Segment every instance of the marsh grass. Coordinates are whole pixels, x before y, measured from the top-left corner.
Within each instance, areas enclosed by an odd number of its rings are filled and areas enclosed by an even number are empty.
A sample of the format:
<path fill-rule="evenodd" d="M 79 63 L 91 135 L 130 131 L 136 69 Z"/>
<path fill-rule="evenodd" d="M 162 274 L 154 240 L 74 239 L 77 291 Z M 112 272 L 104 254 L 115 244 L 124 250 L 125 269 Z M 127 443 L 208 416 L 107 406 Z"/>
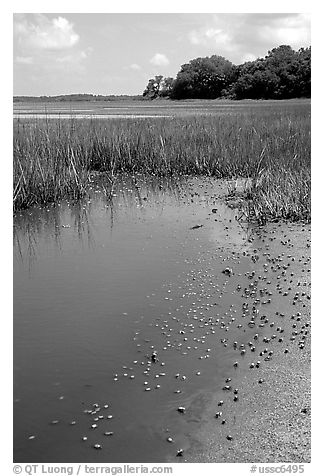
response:
<path fill-rule="evenodd" d="M 79 198 L 87 193 L 93 171 L 102 172 L 108 177 L 106 190 L 107 196 L 116 175 L 137 173 L 160 176 L 206 175 L 224 179 L 243 177 L 248 179 L 244 194 L 245 202 L 245 213 L 248 219 L 261 222 L 270 218 L 310 219 L 310 105 L 298 105 L 294 108 L 267 108 L 266 104 L 256 110 L 242 108 L 236 112 L 218 116 L 213 115 L 170 118 L 101 120 L 80 119 L 21 121 L 15 122 L 13 156 L 14 164 L 14 210 L 22 209 L 34 204 L 58 201 L 64 197 Z"/>

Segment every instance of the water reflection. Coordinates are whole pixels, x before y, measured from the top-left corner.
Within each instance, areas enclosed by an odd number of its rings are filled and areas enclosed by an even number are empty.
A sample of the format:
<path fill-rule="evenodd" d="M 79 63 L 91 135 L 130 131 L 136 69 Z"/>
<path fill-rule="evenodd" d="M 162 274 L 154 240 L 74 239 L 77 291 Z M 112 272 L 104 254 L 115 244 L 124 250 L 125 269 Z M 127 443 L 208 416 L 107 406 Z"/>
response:
<path fill-rule="evenodd" d="M 13 232 L 14 246 L 14 252 L 22 261 L 29 260 L 29 266 L 37 259 L 37 249 L 40 237 L 44 240 L 53 240 L 57 249 L 62 251 L 64 242 L 63 237 L 65 229 L 70 229 L 81 243 L 92 249 L 95 245 L 95 238 L 94 227 L 100 211 L 100 220 L 106 222 L 111 232 L 113 232 L 114 225 L 120 213 L 127 213 L 145 216 L 146 210 L 150 208 L 157 208 L 159 213 L 163 213 L 165 203 L 172 203 L 180 205 L 183 189 L 184 179 L 168 179 L 154 178 L 146 179 L 139 175 L 128 177 L 116 177 L 112 179 L 100 176 L 93 179 L 92 190 L 89 197 L 75 201 L 62 201 L 58 204 L 50 204 L 46 206 L 35 206 L 28 210 L 19 212 L 15 215 Z"/>
<path fill-rule="evenodd" d="M 170 434 L 181 447 L 188 447 L 187 434 L 200 422 L 201 402 L 232 368 L 233 349 L 223 347 L 224 326 L 230 326 L 232 338 L 238 339 L 235 317 L 241 314 L 242 304 L 234 290 L 249 268 L 249 260 L 241 255 L 246 246 L 245 235 L 234 219 L 234 212 L 228 209 L 218 197 L 217 183 L 210 179 L 148 180 L 136 175 L 132 177 L 120 177 L 114 181 L 94 179 L 90 197 L 77 203 L 66 201 L 56 206 L 40 207 L 18 214 L 15 218 L 14 303 L 14 396 L 16 400 L 14 429 L 15 437 L 15 461 L 97 461 L 164 461 L 172 448 L 165 440 Z M 230 280 L 221 272 L 225 266 L 235 267 L 236 275 Z M 191 407 L 188 417 L 177 412 L 177 406 Z M 101 405 L 102 419 L 92 414 L 94 405 Z M 93 453 L 94 444 L 101 444 L 105 451 Z M 152 360 L 152 351 L 157 351 L 159 361 Z M 113 437 L 107 439 L 105 432 L 113 432 Z M 88 439 L 86 444 L 82 439 L 85 434 Z"/>

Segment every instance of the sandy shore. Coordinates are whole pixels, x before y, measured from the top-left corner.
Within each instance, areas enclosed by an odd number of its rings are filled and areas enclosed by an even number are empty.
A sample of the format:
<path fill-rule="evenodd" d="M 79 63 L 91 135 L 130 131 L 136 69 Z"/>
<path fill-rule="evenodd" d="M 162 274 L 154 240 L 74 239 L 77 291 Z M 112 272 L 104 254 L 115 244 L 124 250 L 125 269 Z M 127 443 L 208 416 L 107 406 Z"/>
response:
<path fill-rule="evenodd" d="M 263 287 L 271 298 L 271 305 L 262 307 L 256 316 L 254 330 L 259 335 L 252 343 L 255 347 L 254 352 L 250 352 L 251 345 L 246 347 L 246 353 L 242 357 L 238 346 L 237 367 L 233 369 L 230 382 L 223 384 L 231 387 L 229 391 L 224 391 L 221 386 L 205 404 L 200 417 L 201 423 L 196 431 L 188 436 L 191 446 L 185 453 L 182 461 L 199 463 L 210 462 L 311 462 L 310 361 L 310 225 L 302 225 L 272 224 L 254 233 L 252 241 L 255 277 L 259 278 L 258 290 Z M 249 319 L 243 312 L 242 340 Z M 222 413 L 216 418 L 217 412 Z"/>

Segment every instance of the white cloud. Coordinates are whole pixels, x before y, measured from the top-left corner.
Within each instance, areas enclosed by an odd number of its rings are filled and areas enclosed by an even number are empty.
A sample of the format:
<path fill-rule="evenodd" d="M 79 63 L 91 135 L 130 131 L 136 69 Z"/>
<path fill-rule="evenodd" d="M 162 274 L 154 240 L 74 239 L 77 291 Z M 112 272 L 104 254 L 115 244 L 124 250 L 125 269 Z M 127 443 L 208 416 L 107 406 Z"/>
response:
<path fill-rule="evenodd" d="M 221 29 L 214 28 L 210 27 L 206 27 L 199 31 L 194 30 L 189 33 L 189 39 L 192 44 L 197 45 L 203 45 L 207 46 L 212 43 L 213 44 L 219 46 L 219 45 L 229 47 L 231 44 L 232 39 L 230 35 Z"/>
<path fill-rule="evenodd" d="M 210 15 L 208 19 L 204 19 L 204 23 L 196 26 L 188 34 L 187 38 L 193 46 L 199 48 L 200 55 L 202 49 L 206 51 L 206 54 L 216 54 L 221 55 L 237 63 L 254 59 L 258 57 L 266 55 L 268 50 L 283 44 L 287 44 L 291 46 L 295 49 L 305 46 L 309 46 L 311 41 L 310 32 L 310 15 L 306 14 L 290 13 L 283 14 L 261 13 L 254 14 L 218 14 Z"/>
<path fill-rule="evenodd" d="M 15 61 L 16 63 L 21 64 L 33 64 L 33 62 L 34 62 L 32 57 L 18 56 L 16 56 Z"/>
<path fill-rule="evenodd" d="M 46 78 L 51 74 L 54 78 L 56 75 L 71 74 L 80 75 L 84 74 L 86 70 L 86 66 L 85 62 L 93 50 L 91 47 L 81 49 L 78 44 L 79 40 L 79 36 L 74 30 L 73 24 L 61 16 L 50 18 L 43 14 L 14 14 L 14 62 L 16 66 L 33 65 L 28 68 L 36 75 Z M 17 74 L 22 73 L 20 68 Z"/>
<path fill-rule="evenodd" d="M 245 62 L 249 62 L 253 61 L 257 59 L 257 56 L 253 54 L 249 53 L 245 54 L 242 58 L 242 60 L 243 64 Z"/>
<path fill-rule="evenodd" d="M 14 15 L 14 34 L 20 46 L 26 49 L 26 48 L 46 50 L 61 50 L 68 49 L 77 44 L 79 40 L 79 36 L 74 30 L 73 24 L 69 22 L 66 18 L 60 16 L 49 20 L 44 14 L 36 14 L 31 16 L 31 20 L 25 15 Z"/>
<path fill-rule="evenodd" d="M 59 63 L 72 63 L 76 64 L 87 58 L 92 51 L 92 50 L 93 49 L 89 48 L 88 49 L 70 54 L 56 57 L 56 61 Z"/>
<path fill-rule="evenodd" d="M 134 63 L 130 65 L 129 68 L 130 69 L 136 71 L 137 71 L 141 70 L 141 66 L 136 63 Z"/>
<path fill-rule="evenodd" d="M 155 66 L 165 66 L 169 65 L 170 62 L 166 55 L 159 53 L 157 53 L 151 58 L 150 63 L 153 64 Z"/>
<path fill-rule="evenodd" d="M 310 23 L 306 15 L 299 15 L 301 16 L 289 18 L 291 17 L 281 19 L 277 24 L 272 24 L 259 29 L 259 37 L 264 40 L 270 37 L 278 44 L 288 44 L 293 47 L 297 47 L 306 46 L 310 43 Z"/>

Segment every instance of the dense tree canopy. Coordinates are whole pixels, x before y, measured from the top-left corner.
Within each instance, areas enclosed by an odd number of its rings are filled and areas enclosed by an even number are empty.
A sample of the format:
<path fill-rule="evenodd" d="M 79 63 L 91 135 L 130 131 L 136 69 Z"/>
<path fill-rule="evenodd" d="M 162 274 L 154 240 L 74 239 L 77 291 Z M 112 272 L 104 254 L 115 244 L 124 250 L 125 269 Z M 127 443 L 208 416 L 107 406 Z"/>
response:
<path fill-rule="evenodd" d="M 301 49 L 296 52 L 289 46 L 284 45 L 270 51 L 264 59 L 258 59 L 252 62 L 248 62 L 238 67 L 238 80 L 232 84 L 231 91 L 236 99 L 247 98 L 265 98 L 278 99 L 298 97 L 310 97 L 311 89 L 311 48 Z"/>
<path fill-rule="evenodd" d="M 203 58 L 199 58 L 192 60 L 187 64 L 183 65 L 175 80 L 172 91 L 171 96 L 177 99 L 188 98 L 195 98 L 210 99 L 221 96 L 223 91 L 230 83 L 233 73 L 234 67 L 231 62 L 220 56 L 212 55 L 214 56 Z"/>
<path fill-rule="evenodd" d="M 150 99 L 154 99 L 160 96 L 162 85 L 163 76 L 161 75 L 157 75 L 159 76 L 155 76 L 155 78 L 150 79 L 146 88 L 143 93 L 143 96 L 148 98 Z"/>
<path fill-rule="evenodd" d="M 211 99 L 222 97 L 229 97 L 235 99 L 249 98 L 254 99 L 284 99 L 298 97 L 311 97 L 311 48 L 302 48 L 296 52 L 289 46 L 283 45 L 269 51 L 267 56 L 236 66 L 221 56 L 214 55 L 210 57 L 193 59 L 187 64 L 182 65 L 175 79 L 158 76 L 150 80 L 143 94 L 146 98 L 168 97 L 175 99 L 186 99 L 190 98 Z"/>

